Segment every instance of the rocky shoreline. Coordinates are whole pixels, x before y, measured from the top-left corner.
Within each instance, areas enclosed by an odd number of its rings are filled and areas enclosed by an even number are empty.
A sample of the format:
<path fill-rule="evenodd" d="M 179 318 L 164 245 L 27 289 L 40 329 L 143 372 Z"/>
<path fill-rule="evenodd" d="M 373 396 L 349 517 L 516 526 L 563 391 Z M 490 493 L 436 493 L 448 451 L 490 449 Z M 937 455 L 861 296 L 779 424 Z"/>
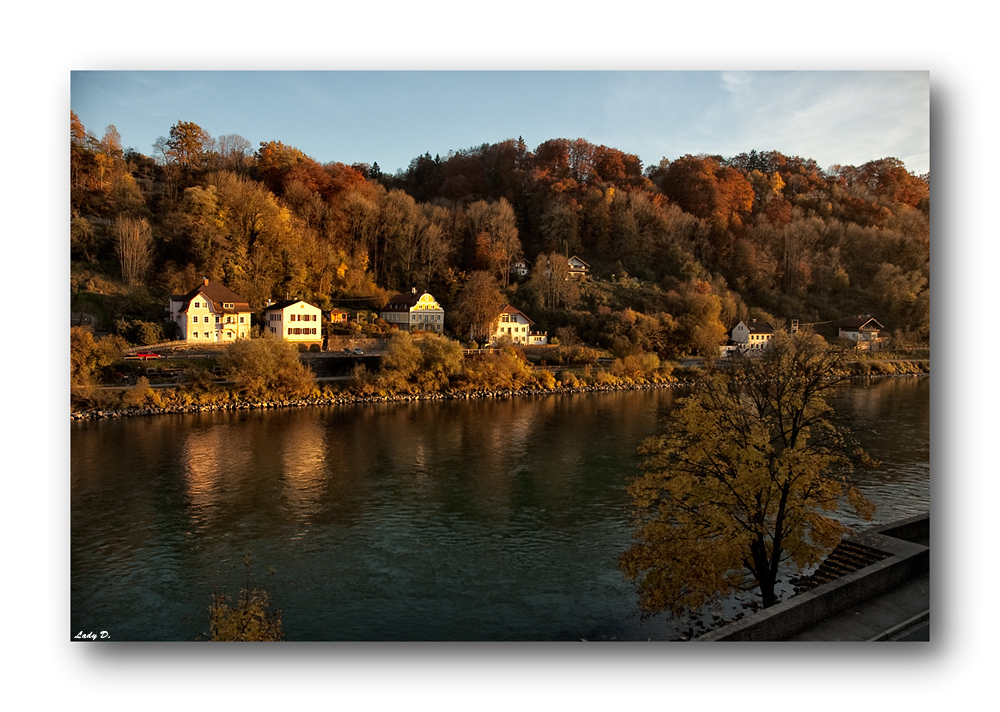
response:
<path fill-rule="evenodd" d="M 71 413 L 71 420 L 88 420 L 218 411 L 261 410 L 323 406 L 426 401 L 497 399 L 528 396 L 626 391 L 689 387 L 694 384 L 693 379 L 669 382 L 626 385 L 597 385 L 573 387 L 508 389 L 472 391 L 449 391 L 430 393 L 403 393 L 383 395 L 360 395 L 349 393 L 342 393 L 330 396 L 314 396 L 305 398 L 262 401 L 256 400 L 238 400 L 226 403 L 206 404 L 192 404 L 157 407 L 147 406 L 123 408 L 90 410 Z"/>
<path fill-rule="evenodd" d="M 565 394 L 600 393 L 689 387 L 697 383 L 693 378 L 676 381 L 625 385 L 621 384 L 594 385 L 570 387 L 509 389 L 469 391 L 452 390 L 432 393 L 403 393 L 383 395 L 361 395 L 349 393 L 293 399 L 269 400 L 237 400 L 225 403 L 176 405 L 159 407 L 147 406 L 79 411 L 71 413 L 71 420 L 92 420 L 203 412 L 250 410 L 266 410 L 303 407 L 403 402 L 488 399 Z M 852 380 L 871 380 L 900 377 L 929 377 L 930 373 L 904 373 L 900 374 L 870 374 L 863 376 L 855 376 Z"/>

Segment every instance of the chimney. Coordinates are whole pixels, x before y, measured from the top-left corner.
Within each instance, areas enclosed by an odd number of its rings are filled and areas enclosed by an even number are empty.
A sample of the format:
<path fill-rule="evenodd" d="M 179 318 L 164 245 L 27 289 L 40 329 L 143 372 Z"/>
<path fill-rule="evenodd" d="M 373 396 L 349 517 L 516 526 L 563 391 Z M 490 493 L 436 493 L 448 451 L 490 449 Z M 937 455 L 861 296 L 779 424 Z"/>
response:
<path fill-rule="evenodd" d="M 203 277 L 203 284 L 204 286 L 208 286 L 209 282 L 209 280 L 207 277 Z"/>

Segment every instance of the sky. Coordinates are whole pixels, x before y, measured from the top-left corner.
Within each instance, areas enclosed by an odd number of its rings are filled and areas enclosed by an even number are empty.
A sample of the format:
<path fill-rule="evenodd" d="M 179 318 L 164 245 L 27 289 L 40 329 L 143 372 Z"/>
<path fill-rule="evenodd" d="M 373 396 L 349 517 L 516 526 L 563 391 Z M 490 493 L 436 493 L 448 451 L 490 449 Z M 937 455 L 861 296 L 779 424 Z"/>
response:
<path fill-rule="evenodd" d="M 383 172 L 394 173 L 424 153 L 446 157 L 449 152 L 521 137 L 531 151 L 550 138 L 582 138 L 639 156 L 645 167 L 690 154 L 704 153 L 729 157 L 754 149 L 813 159 L 824 169 L 836 164 L 855 165 L 890 156 L 902 160 L 909 171 L 920 174 L 930 171 L 930 89 L 927 71 L 194 71 L 73 71 L 69 104 L 87 129 L 99 137 L 113 124 L 121 135 L 123 146 L 153 156 L 153 143 L 179 121 L 193 121 L 214 137 L 237 133 L 256 148 L 260 142 L 275 140 L 297 148 L 318 162 L 377 163 Z"/>

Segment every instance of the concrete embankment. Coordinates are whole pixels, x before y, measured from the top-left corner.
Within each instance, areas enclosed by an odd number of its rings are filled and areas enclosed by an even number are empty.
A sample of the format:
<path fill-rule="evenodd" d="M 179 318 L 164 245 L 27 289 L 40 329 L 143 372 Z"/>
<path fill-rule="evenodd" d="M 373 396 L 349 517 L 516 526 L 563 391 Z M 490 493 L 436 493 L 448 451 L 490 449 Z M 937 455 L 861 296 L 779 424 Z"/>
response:
<path fill-rule="evenodd" d="M 928 513 L 871 529 L 843 540 L 847 544 L 868 549 L 878 554 L 875 561 L 794 596 L 776 605 L 700 636 L 695 641 L 731 641 L 840 640 L 844 641 L 909 640 L 929 640 L 929 595 L 930 517 Z"/>

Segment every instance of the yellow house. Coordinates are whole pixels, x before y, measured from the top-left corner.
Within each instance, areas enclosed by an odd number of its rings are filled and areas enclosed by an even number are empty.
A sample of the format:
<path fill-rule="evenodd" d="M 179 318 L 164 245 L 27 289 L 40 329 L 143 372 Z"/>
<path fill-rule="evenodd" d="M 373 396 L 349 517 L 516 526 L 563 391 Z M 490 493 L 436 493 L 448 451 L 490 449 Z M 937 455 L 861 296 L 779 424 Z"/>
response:
<path fill-rule="evenodd" d="M 298 299 L 292 299 L 268 305 L 263 312 L 263 328 L 267 331 L 293 343 L 310 346 L 314 344 L 322 345 L 323 335 L 321 309 Z"/>
<path fill-rule="evenodd" d="M 444 310 L 431 294 L 424 292 L 418 295 L 415 288 L 409 293 L 398 294 L 390 299 L 388 304 L 380 310 L 380 317 L 388 323 L 400 329 L 412 331 L 424 331 L 438 333 L 443 333 L 444 315 Z"/>
<path fill-rule="evenodd" d="M 250 337 L 251 311 L 247 301 L 220 283 L 212 282 L 205 278 L 202 284 L 184 295 L 172 295 L 168 303 L 169 319 L 178 325 L 182 340 L 192 343 L 204 344 L 232 342 L 239 338 L 246 338 Z"/>

